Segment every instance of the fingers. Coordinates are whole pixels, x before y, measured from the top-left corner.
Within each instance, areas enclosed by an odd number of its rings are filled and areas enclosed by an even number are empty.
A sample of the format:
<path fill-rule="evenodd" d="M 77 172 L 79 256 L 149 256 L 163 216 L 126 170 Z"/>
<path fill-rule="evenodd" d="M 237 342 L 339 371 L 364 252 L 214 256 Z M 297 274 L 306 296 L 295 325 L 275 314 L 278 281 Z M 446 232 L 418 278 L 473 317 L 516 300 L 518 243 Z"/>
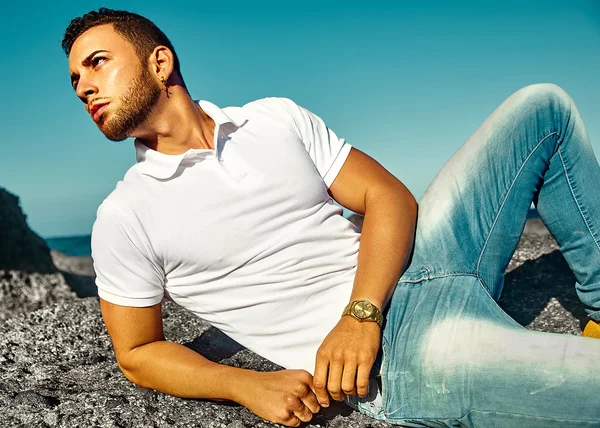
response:
<path fill-rule="evenodd" d="M 286 408 L 291 412 L 290 416 L 290 420 L 285 422 L 294 422 L 294 417 L 303 422 L 308 422 L 312 419 L 313 413 L 305 404 L 303 400 L 295 395 L 291 394 L 286 398 Z"/>
<path fill-rule="evenodd" d="M 309 422 L 312 418 L 314 414 L 320 412 L 320 407 L 316 396 L 312 386 L 313 377 L 307 371 L 301 371 L 299 374 L 300 378 L 299 379 L 300 381 L 292 391 L 285 397 L 286 407 L 290 413 L 291 423 L 295 423 L 295 418 L 297 418 L 298 422 Z"/>
<path fill-rule="evenodd" d="M 358 366 L 356 382 L 356 392 L 360 397 L 364 397 L 368 394 L 369 388 L 369 378 L 372 364 L 362 364 Z"/>
<path fill-rule="evenodd" d="M 304 404 L 312 413 L 313 414 L 318 413 L 320 410 L 320 406 L 318 402 L 317 398 L 313 391 L 309 388 L 309 393 L 301 399 Z"/>
<path fill-rule="evenodd" d="M 301 384 L 298 385 L 296 389 L 295 394 L 305 407 L 313 414 L 320 412 L 320 406 L 318 402 L 317 398 L 313 389 L 312 382 L 313 378 L 308 372 L 304 372 L 305 376 Z"/>
<path fill-rule="evenodd" d="M 318 352 L 316 363 L 315 370 L 312 383 L 315 394 L 319 404 L 323 407 L 329 407 L 329 395 L 326 388 L 327 386 L 327 380 L 328 376 L 329 364 L 328 360 L 322 355 Z"/>
<path fill-rule="evenodd" d="M 259 416 L 270 421 L 288 426 L 299 426 L 304 422 L 312 421 L 313 415 L 319 412 L 320 408 L 313 386 L 313 377 L 307 370 L 281 370 L 273 372 L 253 372 L 252 379 L 256 379 L 258 386 L 246 396 L 242 395 L 240 403 Z"/>
<path fill-rule="evenodd" d="M 331 360 L 331 362 L 318 364 L 315 370 L 315 374 L 313 378 L 313 384 L 318 402 L 321 406 L 326 407 L 329 405 L 329 396 L 337 401 L 342 401 L 348 395 L 358 395 L 365 396 L 368 391 L 368 383 L 370 368 L 370 364 L 363 364 L 358 367 L 353 358 L 345 360 L 343 354 L 338 357 L 334 355 Z"/>
<path fill-rule="evenodd" d="M 302 421 L 297 417 L 293 414 L 292 413 L 289 417 L 282 422 L 280 422 L 286 426 L 295 427 L 296 427 L 300 426 L 302 423 Z"/>
<path fill-rule="evenodd" d="M 343 373 L 341 381 L 341 389 L 345 395 L 356 395 L 356 391 L 355 384 L 357 369 L 356 363 L 350 361 L 345 364 L 343 369 Z"/>
<path fill-rule="evenodd" d="M 342 377 L 344 369 L 343 360 L 335 357 L 334 358 L 329 367 L 329 373 L 327 383 L 327 389 L 332 398 L 337 401 L 342 401 L 345 396 L 342 390 Z"/>
<path fill-rule="evenodd" d="M 303 409 L 298 411 L 294 411 L 294 414 L 300 421 L 305 422 L 309 422 L 312 418 L 313 414 L 307 407 L 303 405 Z"/>
<path fill-rule="evenodd" d="M 368 392 L 369 375 L 380 346 L 380 330 L 378 325 L 374 323 L 357 323 L 350 317 L 343 317 L 342 319 L 324 340 L 317 352 L 315 370 L 313 380 L 313 385 L 316 397 L 321 406 L 328 407 L 330 398 L 341 402 L 348 395 L 359 395 L 364 397 Z"/>

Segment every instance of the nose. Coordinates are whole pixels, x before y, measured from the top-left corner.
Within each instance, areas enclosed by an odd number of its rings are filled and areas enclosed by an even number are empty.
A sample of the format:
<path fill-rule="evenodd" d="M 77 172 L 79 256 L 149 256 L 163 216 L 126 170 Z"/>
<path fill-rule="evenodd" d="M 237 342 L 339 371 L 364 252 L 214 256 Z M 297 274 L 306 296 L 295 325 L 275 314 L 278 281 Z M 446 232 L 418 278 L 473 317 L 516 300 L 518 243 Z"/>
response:
<path fill-rule="evenodd" d="M 81 76 L 77 84 L 76 90 L 76 94 L 81 100 L 83 102 L 87 104 L 87 102 L 90 96 L 97 95 L 98 89 L 96 85 L 92 81 Z"/>

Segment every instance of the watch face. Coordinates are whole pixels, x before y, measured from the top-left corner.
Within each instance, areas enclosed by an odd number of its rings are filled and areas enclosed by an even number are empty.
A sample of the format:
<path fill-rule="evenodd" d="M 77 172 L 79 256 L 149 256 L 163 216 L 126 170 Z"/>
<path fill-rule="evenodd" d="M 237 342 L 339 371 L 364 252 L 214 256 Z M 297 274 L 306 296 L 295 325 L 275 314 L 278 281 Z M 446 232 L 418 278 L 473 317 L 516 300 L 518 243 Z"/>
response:
<path fill-rule="evenodd" d="M 368 302 L 358 302 L 354 307 L 354 313 L 358 318 L 363 319 L 367 318 L 372 315 L 373 311 L 373 306 Z"/>

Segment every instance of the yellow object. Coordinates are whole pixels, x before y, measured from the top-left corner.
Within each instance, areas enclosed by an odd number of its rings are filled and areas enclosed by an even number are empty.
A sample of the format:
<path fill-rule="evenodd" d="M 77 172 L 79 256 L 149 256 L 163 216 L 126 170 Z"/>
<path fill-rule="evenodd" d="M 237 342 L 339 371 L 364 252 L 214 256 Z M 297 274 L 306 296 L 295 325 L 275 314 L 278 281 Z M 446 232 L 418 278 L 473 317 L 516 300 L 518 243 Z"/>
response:
<path fill-rule="evenodd" d="M 383 317 L 381 311 L 373 304 L 367 300 L 355 300 L 348 304 L 344 310 L 342 316 L 348 315 L 352 316 L 361 322 L 366 321 L 375 321 L 381 328 L 383 321 Z"/>
<path fill-rule="evenodd" d="M 586 326 L 582 334 L 582 336 L 583 336 L 600 339 L 600 324 L 592 320 L 591 319 Z"/>

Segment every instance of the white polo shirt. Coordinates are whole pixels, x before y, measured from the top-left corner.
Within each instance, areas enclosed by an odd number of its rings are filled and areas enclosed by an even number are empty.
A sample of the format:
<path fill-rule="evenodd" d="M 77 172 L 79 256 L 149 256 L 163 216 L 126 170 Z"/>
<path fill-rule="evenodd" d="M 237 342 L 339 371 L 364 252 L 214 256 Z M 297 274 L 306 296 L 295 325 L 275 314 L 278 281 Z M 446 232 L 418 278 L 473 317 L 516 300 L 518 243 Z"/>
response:
<path fill-rule="evenodd" d="M 327 127 L 320 118 L 288 99 L 266 98 L 238 107 L 220 108 L 204 100 L 198 104 L 215 122 L 215 150 L 193 149 L 178 155 L 161 154 L 136 141 L 137 162 L 99 207 L 92 234 L 92 254 L 100 298 L 118 305 L 140 307 L 154 305 L 166 297 L 195 313 L 247 348 L 286 368 L 303 368 L 313 373 L 316 352 L 325 337 L 338 322 L 344 307 L 349 301 L 356 269 L 360 234 L 333 202 L 327 191 L 350 152 L 350 146 Z"/>

